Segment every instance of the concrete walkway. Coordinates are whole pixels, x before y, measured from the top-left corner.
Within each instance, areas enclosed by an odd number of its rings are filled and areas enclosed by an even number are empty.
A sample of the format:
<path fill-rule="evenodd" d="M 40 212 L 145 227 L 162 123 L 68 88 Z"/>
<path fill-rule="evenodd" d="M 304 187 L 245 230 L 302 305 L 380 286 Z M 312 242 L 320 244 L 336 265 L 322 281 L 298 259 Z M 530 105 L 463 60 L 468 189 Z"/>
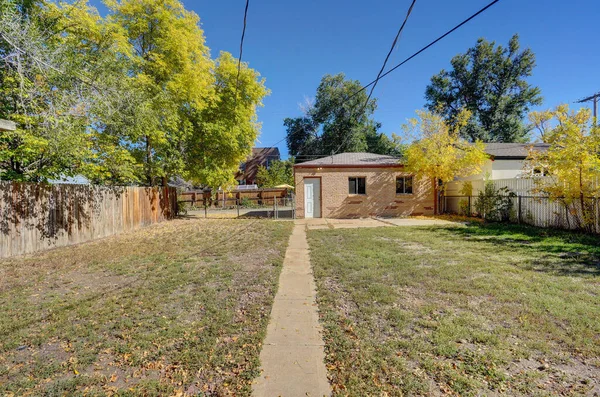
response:
<path fill-rule="evenodd" d="M 261 374 L 253 386 L 253 396 L 258 397 L 301 397 L 316 397 L 329 396 L 331 391 L 324 362 L 324 345 L 321 334 L 316 303 L 316 288 L 311 268 L 305 228 L 305 224 L 296 223 L 289 241 L 279 282 L 279 288 L 274 301 L 266 336 L 260 356 L 262 365 Z"/>
<path fill-rule="evenodd" d="M 331 391 L 324 362 L 324 344 L 322 339 L 316 302 L 316 288 L 310 263 L 309 249 L 305 230 L 375 227 L 450 225 L 455 223 L 442 220 L 409 218 L 400 219 L 365 218 L 367 219 L 302 219 L 296 220 L 286 253 L 279 282 L 279 289 L 274 301 L 266 336 L 260 356 L 262 367 L 260 376 L 253 385 L 253 397 L 316 397 L 329 396 Z"/>

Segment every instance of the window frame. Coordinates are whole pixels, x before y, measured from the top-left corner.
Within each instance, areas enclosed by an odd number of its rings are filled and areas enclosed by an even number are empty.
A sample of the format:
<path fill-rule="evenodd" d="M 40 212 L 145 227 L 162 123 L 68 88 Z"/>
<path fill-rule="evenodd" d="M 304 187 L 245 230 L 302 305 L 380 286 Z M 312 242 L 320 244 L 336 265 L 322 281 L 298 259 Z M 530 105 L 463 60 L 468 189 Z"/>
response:
<path fill-rule="evenodd" d="M 404 196 L 409 195 L 413 195 L 414 193 L 414 175 L 396 175 L 395 184 L 395 189 L 396 195 L 400 195 Z M 398 192 L 398 180 L 402 178 L 403 180 L 403 192 Z M 410 179 L 411 182 L 410 187 L 410 192 L 406 192 L 406 179 Z"/>
<path fill-rule="evenodd" d="M 367 182 L 367 177 L 365 176 L 349 176 L 348 179 L 348 195 L 351 196 L 366 196 L 367 194 L 367 188 L 366 190 Z M 360 193 L 359 190 L 359 185 L 358 180 L 360 180 L 361 179 L 365 180 L 364 181 L 364 193 Z M 355 193 L 350 192 L 350 182 L 352 179 L 356 180 L 355 183 Z"/>

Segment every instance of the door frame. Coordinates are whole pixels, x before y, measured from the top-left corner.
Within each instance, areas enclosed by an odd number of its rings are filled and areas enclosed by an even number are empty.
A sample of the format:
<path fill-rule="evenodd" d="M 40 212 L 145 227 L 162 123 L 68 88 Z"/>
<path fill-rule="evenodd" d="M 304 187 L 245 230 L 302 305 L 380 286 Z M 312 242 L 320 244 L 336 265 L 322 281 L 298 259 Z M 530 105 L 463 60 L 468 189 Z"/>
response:
<path fill-rule="evenodd" d="M 319 193 L 320 201 L 319 199 L 320 209 L 320 217 L 315 219 L 323 218 L 323 200 L 322 189 L 323 185 L 322 180 L 322 176 L 303 176 L 303 187 L 304 189 L 305 179 L 318 179 L 320 180 L 319 185 Z M 304 204 L 303 202 L 304 208 L 306 202 L 306 198 L 303 190 L 303 196 Z M 305 207 L 304 210 L 304 218 L 306 218 L 306 209 Z"/>

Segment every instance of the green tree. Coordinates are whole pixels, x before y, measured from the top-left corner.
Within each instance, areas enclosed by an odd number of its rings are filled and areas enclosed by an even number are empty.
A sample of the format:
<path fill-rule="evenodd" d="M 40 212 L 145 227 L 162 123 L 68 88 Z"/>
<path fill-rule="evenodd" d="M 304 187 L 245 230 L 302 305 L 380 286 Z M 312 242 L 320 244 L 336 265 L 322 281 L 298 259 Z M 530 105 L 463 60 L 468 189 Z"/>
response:
<path fill-rule="evenodd" d="M 190 125 L 181 113 L 193 111 L 200 112 L 213 100 L 213 76 L 210 71 L 213 65 L 197 15 L 186 10 L 179 0 L 107 0 L 106 4 L 110 11 L 107 21 L 120 27 L 130 47 L 122 50 L 129 59 L 131 85 L 144 95 L 135 110 L 137 118 L 133 128 L 129 129 L 127 139 L 132 154 L 139 164 L 143 164 L 145 183 L 152 185 L 159 180 L 181 172 L 184 164 L 178 150 L 191 132 Z"/>
<path fill-rule="evenodd" d="M 451 71 L 443 70 L 432 78 L 425 94 L 427 109 L 441 114 L 452 125 L 463 108 L 472 114 L 465 127 L 461 129 L 461 136 L 472 142 L 479 140 L 486 142 L 527 142 L 529 130 L 522 120 L 532 106 L 542 104 L 542 99 L 539 88 L 531 86 L 526 80 L 531 75 L 535 66 L 535 55 L 530 49 L 520 50 L 518 35 L 514 35 L 510 40 L 507 48 L 480 38 L 476 45 L 463 54 L 456 55 L 451 61 Z"/>
<path fill-rule="evenodd" d="M 95 98 L 93 81 L 87 77 L 86 55 L 76 53 L 76 49 L 64 43 L 62 35 L 50 34 L 55 31 L 55 21 L 48 18 L 48 8 L 42 3 L 26 2 L 2 2 L 0 21 L 0 58 L 3 66 L 0 70 L 0 117 L 16 121 L 17 131 L 0 133 L 0 178 L 27 181 L 41 181 L 62 175 L 74 175 L 91 154 L 91 147 L 86 131 L 89 124 L 88 110 Z"/>
<path fill-rule="evenodd" d="M 391 154 L 396 153 L 395 145 L 385 134 L 377 132 L 382 125 L 371 118 L 377 106 L 375 99 L 370 99 L 367 104 L 367 94 L 364 90 L 357 92 L 363 87 L 358 80 L 347 80 L 343 73 L 335 75 L 324 75 L 317 89 L 314 104 L 307 109 L 304 116 L 293 118 L 286 118 L 283 123 L 287 130 L 286 138 L 290 154 L 297 157 L 298 162 L 309 160 L 314 156 L 329 155 L 333 153 L 348 152 L 371 152 L 383 154 Z"/>
<path fill-rule="evenodd" d="M 260 129 L 256 111 L 257 107 L 262 105 L 262 100 L 269 92 L 258 72 L 242 63 L 240 72 L 236 99 L 237 61 L 228 52 L 222 52 L 215 65 L 214 70 L 215 81 L 213 94 L 216 98 L 211 105 L 201 110 L 190 108 L 186 114 L 190 132 L 183 143 L 182 160 L 184 165 L 182 175 L 186 179 L 198 184 L 215 187 L 235 185 L 234 176 L 241 162 L 245 161 L 251 151 Z"/>
<path fill-rule="evenodd" d="M 271 188 L 276 186 L 285 184 L 293 186 L 294 185 L 293 170 L 293 160 L 289 160 L 283 161 L 277 160 L 272 162 L 268 168 L 260 165 L 257 175 L 257 183 L 259 187 Z"/>
<path fill-rule="evenodd" d="M 260 129 L 255 112 L 268 92 L 260 75 L 245 64 L 241 66 L 238 80 L 238 63 L 229 53 L 223 53 L 215 60 L 211 59 L 197 15 L 186 10 L 179 0 L 107 0 L 108 15 L 104 18 L 84 0 L 71 3 L 32 2 L 22 5 L 2 1 L 0 56 L 6 67 L 0 70 L 0 116 L 18 122 L 18 131 L 0 135 L 0 177 L 24 180 L 45 180 L 53 177 L 82 173 L 95 183 L 127 184 L 132 183 L 158 184 L 178 175 L 197 183 L 216 187 L 231 184 L 239 163 L 248 156 Z"/>

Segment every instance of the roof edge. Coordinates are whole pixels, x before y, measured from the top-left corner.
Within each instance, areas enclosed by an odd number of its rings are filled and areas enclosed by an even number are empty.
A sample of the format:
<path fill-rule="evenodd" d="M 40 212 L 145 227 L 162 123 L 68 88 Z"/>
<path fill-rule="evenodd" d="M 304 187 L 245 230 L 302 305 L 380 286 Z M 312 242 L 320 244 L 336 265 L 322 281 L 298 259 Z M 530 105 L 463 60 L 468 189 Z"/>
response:
<path fill-rule="evenodd" d="M 336 164 L 305 164 L 301 163 L 299 164 L 295 164 L 293 168 L 317 168 L 315 169 L 322 168 L 405 168 L 404 164 L 399 163 L 397 164 Z"/>

